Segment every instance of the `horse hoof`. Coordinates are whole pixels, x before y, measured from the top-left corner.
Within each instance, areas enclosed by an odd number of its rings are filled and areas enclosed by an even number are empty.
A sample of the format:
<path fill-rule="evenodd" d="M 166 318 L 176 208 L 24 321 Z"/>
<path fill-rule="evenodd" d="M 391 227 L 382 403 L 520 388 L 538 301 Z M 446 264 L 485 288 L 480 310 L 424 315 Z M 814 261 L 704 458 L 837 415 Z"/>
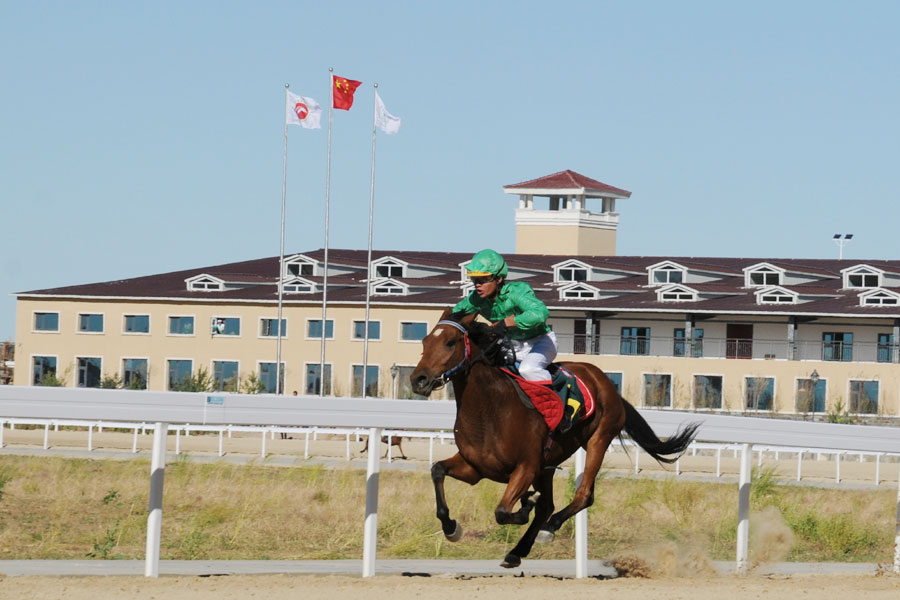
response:
<path fill-rule="evenodd" d="M 518 567 L 521 563 L 521 558 L 511 553 L 507 554 L 503 562 L 501 562 L 501 566 L 505 568 L 513 568 Z"/>
<path fill-rule="evenodd" d="M 462 538 L 463 530 L 457 521 L 456 526 L 454 531 L 450 534 L 445 534 L 445 537 L 448 541 L 455 542 L 459 541 Z"/>
<path fill-rule="evenodd" d="M 538 533 L 535 539 L 536 543 L 548 543 L 553 541 L 555 537 L 554 532 L 545 529 L 541 529 Z"/>

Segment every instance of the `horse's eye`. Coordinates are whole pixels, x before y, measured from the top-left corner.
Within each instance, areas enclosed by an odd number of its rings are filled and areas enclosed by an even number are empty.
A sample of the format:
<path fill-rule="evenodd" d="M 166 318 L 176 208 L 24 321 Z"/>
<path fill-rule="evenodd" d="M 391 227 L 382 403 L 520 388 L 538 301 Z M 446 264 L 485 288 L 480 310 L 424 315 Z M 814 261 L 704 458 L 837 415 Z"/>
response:
<path fill-rule="evenodd" d="M 452 348 L 456 343 L 456 341 L 455 339 L 451 339 L 446 343 L 446 347 L 448 348 Z"/>

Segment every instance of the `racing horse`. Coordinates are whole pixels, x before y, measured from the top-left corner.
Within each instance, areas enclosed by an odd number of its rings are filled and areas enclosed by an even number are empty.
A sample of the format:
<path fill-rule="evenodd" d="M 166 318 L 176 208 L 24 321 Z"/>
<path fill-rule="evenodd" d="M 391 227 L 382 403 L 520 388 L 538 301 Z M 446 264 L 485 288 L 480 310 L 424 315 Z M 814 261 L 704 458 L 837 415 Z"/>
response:
<path fill-rule="evenodd" d="M 413 391 L 425 396 L 452 380 L 457 407 L 454 434 L 458 452 L 450 458 L 434 463 L 431 472 L 436 497 L 437 515 L 446 539 L 457 542 L 462 536 L 462 527 L 450 515 L 444 492 L 444 478 L 449 476 L 472 485 L 485 478 L 508 485 L 494 512 L 498 524 L 527 524 L 533 508 L 534 517 L 522 537 L 501 563 L 502 567 L 515 568 L 530 552 L 535 541 L 549 542 L 565 521 L 593 503 L 595 480 L 609 445 L 623 430 L 645 451 L 658 461 L 672 464 L 696 436 L 697 422 L 683 427 L 666 441 L 660 440 L 637 410 L 621 396 L 612 382 L 598 367 L 587 363 L 567 362 L 560 363 L 582 380 L 595 400 L 595 409 L 592 415 L 575 424 L 567 434 L 553 437 L 541 414 L 523 403 L 511 378 L 495 366 L 502 336 L 486 323 L 476 321 L 475 313 L 465 316 L 447 309 L 423 341 L 423 355 L 410 377 Z M 584 475 L 569 504 L 554 515 L 552 488 L 555 468 L 580 447 L 587 449 Z"/>

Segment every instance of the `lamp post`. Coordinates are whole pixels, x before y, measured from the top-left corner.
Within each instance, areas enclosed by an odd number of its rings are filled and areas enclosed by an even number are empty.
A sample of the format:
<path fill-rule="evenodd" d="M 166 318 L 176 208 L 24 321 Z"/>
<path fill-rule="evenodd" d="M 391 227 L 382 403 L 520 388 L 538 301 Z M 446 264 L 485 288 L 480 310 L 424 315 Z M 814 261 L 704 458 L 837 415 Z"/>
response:
<path fill-rule="evenodd" d="M 807 393 L 807 406 L 811 409 L 807 412 L 815 412 L 815 398 L 816 388 L 820 377 L 816 369 L 809 375 L 809 383 Z"/>
<path fill-rule="evenodd" d="M 839 260 L 843 260 L 843 247 L 852 240 L 854 234 L 839 234 L 835 233 L 833 237 L 833 241 L 838 245 L 839 249 Z"/>
<path fill-rule="evenodd" d="M 395 400 L 397 397 L 397 379 L 399 372 L 399 366 L 395 363 L 390 367 L 390 372 L 392 379 L 392 396 Z"/>

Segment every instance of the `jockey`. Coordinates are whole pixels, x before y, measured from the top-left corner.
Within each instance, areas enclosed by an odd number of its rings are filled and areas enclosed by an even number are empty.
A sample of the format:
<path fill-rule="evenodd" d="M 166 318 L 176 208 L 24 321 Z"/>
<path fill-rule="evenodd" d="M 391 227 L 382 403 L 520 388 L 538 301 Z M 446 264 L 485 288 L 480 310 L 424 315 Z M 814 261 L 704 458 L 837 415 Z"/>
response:
<path fill-rule="evenodd" d="M 519 362 L 519 373 L 526 380 L 543 382 L 550 386 L 552 376 L 546 368 L 558 354 L 557 337 L 547 324 L 549 311 L 545 304 L 536 297 L 531 285 L 526 282 L 506 282 L 508 267 L 503 257 L 494 250 L 487 249 L 476 253 L 466 267 L 467 275 L 475 286 L 474 291 L 454 306 L 453 312 L 473 313 L 477 312 L 497 326 L 505 326 Z M 580 407 L 580 402 L 569 397 L 557 433 L 564 433 L 570 429 L 575 415 Z"/>

